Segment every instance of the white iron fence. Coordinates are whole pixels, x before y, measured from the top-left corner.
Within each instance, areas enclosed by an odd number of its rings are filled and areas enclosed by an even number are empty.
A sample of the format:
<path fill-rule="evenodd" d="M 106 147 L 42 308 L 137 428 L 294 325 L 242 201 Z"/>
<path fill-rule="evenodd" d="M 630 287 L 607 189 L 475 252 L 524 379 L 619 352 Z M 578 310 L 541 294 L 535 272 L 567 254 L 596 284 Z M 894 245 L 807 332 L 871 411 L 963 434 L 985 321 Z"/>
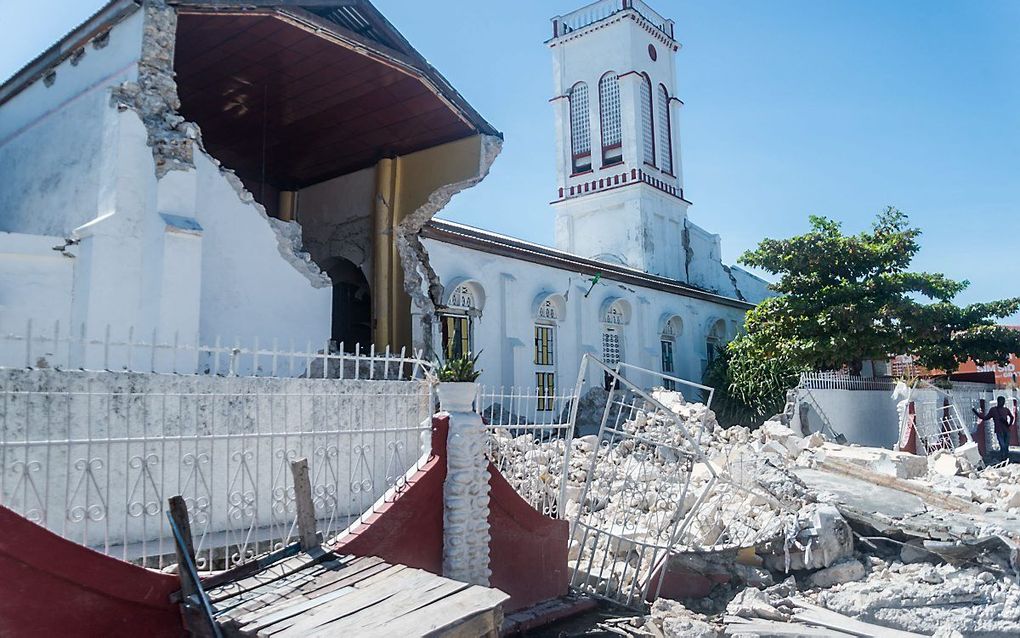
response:
<path fill-rule="evenodd" d="M 226 568 L 268 549 L 283 546 L 295 534 L 295 504 L 289 461 L 302 456 L 308 459 L 319 529 L 328 537 L 344 529 L 401 478 L 429 445 L 432 386 L 428 381 L 387 381 L 249 378 L 45 370 L 0 370 L 0 503 L 63 536 L 107 554 L 154 567 L 173 561 L 173 543 L 163 511 L 167 497 L 181 493 L 188 505 L 200 568 Z"/>
<path fill-rule="evenodd" d="M 783 523 L 775 509 L 759 507 L 765 502 L 775 502 L 774 497 L 739 482 L 742 477 L 733 475 L 730 465 L 742 466 L 739 459 L 728 459 L 726 472 L 709 461 L 701 445 L 710 438 L 707 405 L 690 405 L 702 396 L 710 402 L 711 388 L 676 378 L 668 378 L 671 386 L 687 386 L 690 395 L 685 400 L 666 389 L 644 391 L 642 379 L 663 378 L 661 373 L 621 364 L 611 368 L 587 354 L 582 361 L 582 380 L 590 369 L 597 377 L 608 376 L 609 387 L 598 435 L 578 438 L 574 458 L 568 460 L 573 480 L 575 464 L 579 481 L 570 486 L 576 506 L 571 519 L 570 553 L 571 583 L 576 590 L 637 609 L 657 597 L 669 557 L 675 553 L 747 547 L 781 530 Z"/>
<path fill-rule="evenodd" d="M 347 353 L 344 343 L 295 343 L 292 338 L 283 342 L 277 338 L 268 340 L 215 337 L 207 341 L 183 338 L 178 334 L 162 335 L 155 331 L 143 333 L 132 328 L 116 331 L 108 325 L 100 332 L 87 330 L 84 324 L 72 330 L 59 322 L 45 325 L 30 320 L 11 331 L 7 325 L 0 333 L 0 367 L 12 367 L 145 372 L 225 376 L 391 380 L 423 379 L 433 368 L 418 352 L 396 351 L 357 344 Z"/>
<path fill-rule="evenodd" d="M 535 389 L 481 387 L 475 404 L 482 415 L 489 435 L 486 452 L 488 458 L 522 497 L 537 510 L 549 516 L 563 519 L 564 511 L 560 495 L 561 480 L 574 432 L 571 409 L 576 403 L 576 394 L 548 394 Z"/>

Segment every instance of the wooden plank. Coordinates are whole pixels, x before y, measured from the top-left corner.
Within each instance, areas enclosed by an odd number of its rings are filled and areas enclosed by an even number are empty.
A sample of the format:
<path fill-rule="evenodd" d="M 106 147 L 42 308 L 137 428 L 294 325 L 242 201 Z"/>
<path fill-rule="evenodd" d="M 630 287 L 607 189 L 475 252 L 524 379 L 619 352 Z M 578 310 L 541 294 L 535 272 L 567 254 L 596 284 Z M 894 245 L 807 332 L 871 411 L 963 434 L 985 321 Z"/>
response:
<path fill-rule="evenodd" d="M 433 577 L 417 587 L 408 587 L 385 600 L 330 623 L 328 629 L 345 635 L 357 636 L 365 629 L 385 623 L 390 619 L 404 615 L 440 600 L 468 587 L 468 584 L 437 577 Z"/>
<path fill-rule="evenodd" d="M 502 620 L 502 612 L 498 609 L 483 611 L 463 619 L 448 627 L 435 630 L 422 635 L 429 638 L 477 638 L 481 637 L 492 638 L 499 638 L 499 630 Z"/>
<path fill-rule="evenodd" d="M 423 583 L 432 579 L 435 575 L 419 570 L 404 569 L 363 588 L 356 587 L 355 591 L 296 619 L 293 623 L 285 627 L 265 627 L 268 631 L 259 631 L 258 636 L 304 636 L 321 626 L 380 603 L 403 590 L 419 587 Z"/>
<path fill-rule="evenodd" d="M 292 596 L 307 600 L 323 596 L 342 588 L 349 587 L 366 577 L 392 568 L 392 566 L 380 562 L 369 567 L 358 573 L 334 580 L 322 586 L 322 580 L 332 575 L 328 573 L 318 579 L 314 582 L 303 586 L 298 589 L 288 593 Z M 297 619 L 290 619 L 274 625 L 274 629 L 287 627 Z M 251 614 L 259 609 L 250 607 L 244 611 Z"/>
<path fill-rule="evenodd" d="M 181 594 L 184 599 L 195 594 L 198 590 L 190 572 L 185 566 L 188 560 L 195 565 L 195 551 L 191 532 L 189 516 L 186 503 L 181 495 L 175 495 L 168 498 L 168 512 L 177 527 L 185 546 L 181 547 L 175 541 L 175 551 L 177 559 L 177 571 L 181 584 Z"/>
<path fill-rule="evenodd" d="M 284 597 L 313 582 L 317 577 L 326 572 L 326 568 L 319 566 L 314 566 L 308 569 L 290 574 L 259 587 L 247 591 L 217 604 L 218 618 L 224 621 L 244 615 L 272 604 Z"/>
<path fill-rule="evenodd" d="M 264 585 L 277 579 L 330 559 L 337 559 L 342 560 L 350 557 L 344 557 L 332 554 L 320 547 L 268 567 L 265 571 L 232 583 L 225 584 L 208 593 L 212 602 L 224 600 L 245 591 Z"/>
<path fill-rule="evenodd" d="M 234 581 L 240 580 L 258 573 L 272 565 L 295 555 L 300 551 L 300 546 L 297 542 L 274 552 L 271 552 L 253 560 L 243 563 L 228 570 L 217 573 L 202 579 L 202 585 L 208 591 Z"/>
<path fill-rule="evenodd" d="M 330 603 L 337 599 L 357 591 L 352 587 L 346 587 L 334 591 L 322 596 L 310 599 L 304 598 L 298 598 L 290 599 L 281 604 L 273 605 L 258 611 L 256 619 L 240 627 L 239 632 L 246 636 L 253 636 L 262 628 L 296 616 L 306 614 L 316 608 Z"/>
<path fill-rule="evenodd" d="M 789 599 L 791 604 L 803 610 L 795 613 L 794 619 L 806 623 L 820 626 L 864 637 L 885 638 L 923 638 L 923 635 L 889 628 L 860 621 L 816 605 L 802 598 L 796 597 Z"/>
<path fill-rule="evenodd" d="M 754 620 L 727 625 L 724 631 L 725 635 L 760 635 L 780 637 L 788 636 L 792 638 L 857 638 L 855 634 L 850 634 L 830 629 L 810 626 L 798 623 L 772 621 L 757 619 Z"/>
<path fill-rule="evenodd" d="M 452 629 L 467 618 L 489 611 L 501 617 L 501 611 L 496 610 L 510 597 L 499 590 L 472 585 L 448 597 L 361 633 L 361 638 L 432 634 Z"/>
<path fill-rule="evenodd" d="M 296 508 L 297 512 L 297 523 L 302 550 L 307 551 L 320 545 L 317 535 L 315 514 L 308 468 L 307 458 L 300 458 L 291 461 L 290 468 L 293 476 Z"/>
<path fill-rule="evenodd" d="M 297 599 L 309 600 L 329 594 L 336 590 L 348 587 L 354 587 L 365 578 L 363 570 L 337 582 L 326 590 L 313 589 L 312 591 L 303 593 L 295 593 L 293 597 Z M 266 609 L 267 605 L 249 609 L 245 614 L 239 614 L 235 616 L 237 623 L 242 626 L 258 620 L 263 615 L 270 612 Z M 381 562 L 382 569 L 378 571 L 379 575 L 384 575 L 384 571 L 394 575 L 399 572 L 396 568 L 404 566 L 392 566 Z M 273 605 L 286 605 L 286 602 L 277 601 Z M 308 583 L 309 586 L 314 587 L 315 583 Z"/>
<path fill-rule="evenodd" d="M 308 598 L 323 595 L 339 588 L 347 586 L 352 586 L 369 577 L 383 572 L 393 567 L 381 561 L 358 571 L 340 575 L 336 572 L 328 572 L 320 576 L 313 582 L 301 587 L 296 594 Z"/>

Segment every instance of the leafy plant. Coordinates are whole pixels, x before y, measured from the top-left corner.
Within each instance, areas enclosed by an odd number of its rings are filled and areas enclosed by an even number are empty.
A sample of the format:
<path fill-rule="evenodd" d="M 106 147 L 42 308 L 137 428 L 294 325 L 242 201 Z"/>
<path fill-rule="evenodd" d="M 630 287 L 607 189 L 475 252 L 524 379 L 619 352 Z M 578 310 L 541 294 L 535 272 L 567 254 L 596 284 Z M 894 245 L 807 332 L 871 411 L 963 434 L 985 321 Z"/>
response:
<path fill-rule="evenodd" d="M 482 370 L 476 370 L 476 365 L 480 352 L 472 357 L 470 352 L 460 357 L 449 358 L 444 361 L 437 356 L 436 361 L 436 374 L 440 382 L 475 382 L 482 372 Z"/>
<path fill-rule="evenodd" d="M 785 405 L 786 391 L 798 384 L 800 372 L 804 371 L 783 358 L 777 357 L 757 360 L 742 355 L 746 337 L 739 337 L 725 348 L 718 348 L 717 356 L 705 371 L 704 383 L 715 388 L 712 407 L 720 424 L 726 427 L 739 424 L 753 426 L 782 411 Z"/>
<path fill-rule="evenodd" d="M 925 368 L 952 371 L 969 358 L 984 362 L 1008 360 L 1010 353 L 1020 351 L 1020 332 L 994 323 L 1020 310 L 1020 298 L 958 306 L 951 301 L 970 284 L 935 273 L 907 271 L 919 248 L 920 229 L 909 226 L 907 215 L 889 206 L 878 216 L 870 231 L 847 236 L 839 223 L 823 217 L 811 216 L 809 233 L 782 240 L 767 239 L 741 257 L 740 262 L 781 276 L 771 288 L 780 295 L 767 299 L 746 314 L 744 334 L 729 344 L 714 385 L 726 389 L 727 399 L 758 419 L 766 418 L 783 406 L 785 390 L 795 385 L 798 372 L 809 370 L 843 370 L 859 374 L 866 359 L 885 359 L 894 354 L 911 354 Z"/>

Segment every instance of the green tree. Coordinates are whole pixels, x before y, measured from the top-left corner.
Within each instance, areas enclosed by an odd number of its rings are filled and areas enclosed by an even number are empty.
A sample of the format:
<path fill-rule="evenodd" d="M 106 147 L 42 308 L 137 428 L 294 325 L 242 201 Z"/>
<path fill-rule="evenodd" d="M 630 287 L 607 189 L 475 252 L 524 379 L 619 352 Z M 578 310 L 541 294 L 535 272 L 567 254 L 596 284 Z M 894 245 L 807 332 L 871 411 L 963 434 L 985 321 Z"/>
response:
<path fill-rule="evenodd" d="M 958 306 L 952 300 L 969 285 L 967 281 L 955 281 L 941 274 L 909 271 L 910 263 L 919 250 L 920 229 L 910 226 L 907 216 L 891 206 L 878 215 L 871 231 L 853 235 L 844 234 L 839 223 L 823 217 L 810 216 L 811 232 L 782 240 L 766 239 L 739 260 L 780 277 L 771 287 L 778 295 L 762 302 L 748 313 L 745 320 L 746 333 L 730 344 L 725 374 L 729 397 L 746 403 L 754 412 L 771 409 L 784 398 L 773 389 L 777 382 L 787 384 L 802 370 L 836 370 L 845 368 L 859 374 L 864 361 L 901 353 L 912 354 L 926 367 L 951 371 L 970 357 L 983 362 L 1006 361 L 1011 353 L 1020 351 L 1020 332 L 998 325 L 996 321 L 1020 311 L 1020 298 Z M 773 394 L 763 397 L 753 393 L 770 388 Z"/>

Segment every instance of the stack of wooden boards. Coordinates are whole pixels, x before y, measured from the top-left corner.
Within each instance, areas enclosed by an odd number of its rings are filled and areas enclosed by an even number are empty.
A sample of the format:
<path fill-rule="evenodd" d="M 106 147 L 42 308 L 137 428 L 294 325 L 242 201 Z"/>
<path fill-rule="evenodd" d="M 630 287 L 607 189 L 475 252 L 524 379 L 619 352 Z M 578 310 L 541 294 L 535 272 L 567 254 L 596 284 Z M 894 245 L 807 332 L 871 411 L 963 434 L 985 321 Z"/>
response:
<path fill-rule="evenodd" d="M 286 638 L 294 636 L 333 636 L 386 637 L 438 636 L 463 637 L 498 636 L 503 617 L 502 605 L 510 597 L 499 590 L 458 582 L 418 569 L 389 564 L 378 558 L 336 555 L 320 547 L 273 564 L 253 574 L 225 583 L 210 582 L 206 592 L 212 605 L 214 616 L 224 636 L 252 636 Z"/>

